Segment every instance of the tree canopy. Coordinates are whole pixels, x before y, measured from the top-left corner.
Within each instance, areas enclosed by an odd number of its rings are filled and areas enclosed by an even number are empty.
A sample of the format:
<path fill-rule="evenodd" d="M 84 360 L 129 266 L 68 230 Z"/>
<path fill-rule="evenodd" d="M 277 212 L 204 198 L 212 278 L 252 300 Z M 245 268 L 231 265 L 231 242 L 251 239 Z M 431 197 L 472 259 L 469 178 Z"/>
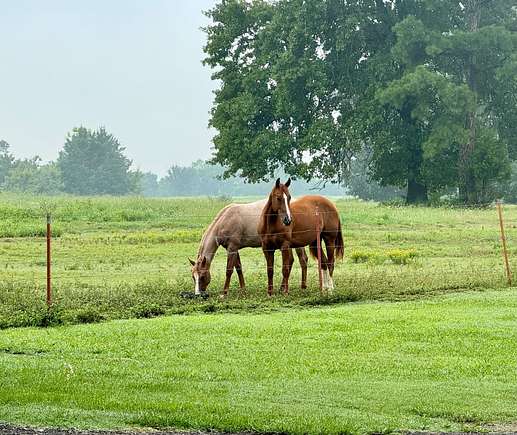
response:
<path fill-rule="evenodd" d="M 210 123 L 216 129 L 214 162 L 226 166 L 226 176 L 239 174 L 252 182 L 267 179 L 279 168 L 305 179 L 317 178 L 342 183 L 349 177 L 352 159 L 368 149 L 370 176 L 382 184 L 406 187 L 409 202 L 426 201 L 428 192 L 456 185 L 464 202 L 481 202 L 489 198 L 491 185 L 509 175 L 509 159 L 514 157 L 517 144 L 517 55 L 517 0 L 441 0 L 409 1 L 279 0 L 275 2 L 236 0 L 222 0 L 208 15 L 213 22 L 207 27 L 206 64 L 214 69 L 213 77 L 221 83 L 216 95 Z"/>
<path fill-rule="evenodd" d="M 124 195 L 135 192 L 138 188 L 139 173 L 131 170 L 132 161 L 124 155 L 124 148 L 114 136 L 101 127 L 97 130 L 92 130 L 83 127 L 75 128 L 67 137 L 62 151 L 60 151 L 57 163 L 62 175 L 64 192 L 80 195 Z"/>

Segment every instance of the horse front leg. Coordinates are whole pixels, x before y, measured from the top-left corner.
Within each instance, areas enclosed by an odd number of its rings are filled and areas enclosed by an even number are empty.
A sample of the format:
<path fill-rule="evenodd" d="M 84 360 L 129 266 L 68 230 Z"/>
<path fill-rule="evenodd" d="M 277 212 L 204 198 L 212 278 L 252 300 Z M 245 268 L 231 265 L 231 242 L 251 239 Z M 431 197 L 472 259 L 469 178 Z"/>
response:
<path fill-rule="evenodd" d="M 265 247 L 263 247 L 263 251 L 265 256 L 267 265 L 268 287 L 268 294 L 271 298 L 273 291 L 273 286 L 274 264 L 274 253 L 275 253 L 274 249 L 269 249 Z"/>
<path fill-rule="evenodd" d="M 227 255 L 226 277 L 222 296 L 225 297 L 227 296 L 232 274 L 233 274 L 233 269 L 235 266 L 236 259 L 236 255 L 238 255 L 238 252 L 229 248 L 228 247 L 227 254 Z"/>
<path fill-rule="evenodd" d="M 282 269 L 283 279 L 281 288 L 286 296 L 289 292 L 288 287 L 288 283 L 290 274 L 294 259 L 292 252 L 288 245 L 284 245 L 281 249 L 282 255 Z"/>
<path fill-rule="evenodd" d="M 299 261 L 301 268 L 302 274 L 301 285 L 301 289 L 306 289 L 307 287 L 307 273 L 308 257 L 306 253 L 304 248 L 297 248 L 296 251 Z"/>

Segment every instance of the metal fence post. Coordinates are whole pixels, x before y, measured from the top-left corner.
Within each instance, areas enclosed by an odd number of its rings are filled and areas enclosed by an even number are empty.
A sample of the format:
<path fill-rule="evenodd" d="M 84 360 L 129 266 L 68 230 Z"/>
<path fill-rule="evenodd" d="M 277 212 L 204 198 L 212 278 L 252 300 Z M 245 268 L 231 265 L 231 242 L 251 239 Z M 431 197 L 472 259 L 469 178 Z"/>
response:
<path fill-rule="evenodd" d="M 503 219 L 501 202 L 499 199 L 497 202 L 497 206 L 499 218 L 502 245 L 503 251 L 503 255 L 505 263 L 506 273 L 508 285 L 512 286 L 512 277 L 509 262 L 507 248 L 506 239 L 505 235 Z"/>
<path fill-rule="evenodd" d="M 319 209 L 320 208 L 316 207 L 315 216 L 316 214 L 316 226 L 317 248 L 318 267 L 319 277 L 319 283 L 320 291 L 322 294 L 323 290 L 323 276 L 322 271 L 321 248 L 321 235 L 320 224 Z"/>
<path fill-rule="evenodd" d="M 51 239 L 52 235 L 51 230 L 51 214 L 47 213 L 46 241 L 47 253 L 47 263 L 46 261 L 47 269 L 47 285 L 46 302 L 49 309 L 52 304 L 51 269 Z"/>

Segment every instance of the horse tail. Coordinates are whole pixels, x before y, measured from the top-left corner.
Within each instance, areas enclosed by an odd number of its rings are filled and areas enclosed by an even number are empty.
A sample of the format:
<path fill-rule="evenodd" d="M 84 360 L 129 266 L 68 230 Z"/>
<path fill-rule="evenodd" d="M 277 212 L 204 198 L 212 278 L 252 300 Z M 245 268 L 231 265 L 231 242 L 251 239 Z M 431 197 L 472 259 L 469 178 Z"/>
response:
<path fill-rule="evenodd" d="M 338 230 L 336 235 L 335 244 L 335 252 L 336 258 L 341 259 L 343 258 L 344 254 L 344 243 L 342 234 L 341 223 L 339 219 L 339 214 L 338 216 Z"/>

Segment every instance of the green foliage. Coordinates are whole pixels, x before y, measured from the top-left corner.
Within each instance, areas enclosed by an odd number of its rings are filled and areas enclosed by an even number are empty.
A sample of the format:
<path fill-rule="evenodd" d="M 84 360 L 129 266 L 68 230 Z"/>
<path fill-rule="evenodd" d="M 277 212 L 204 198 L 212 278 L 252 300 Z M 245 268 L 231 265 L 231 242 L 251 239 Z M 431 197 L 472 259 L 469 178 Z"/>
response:
<path fill-rule="evenodd" d="M 417 254 L 415 249 L 403 249 L 397 248 L 395 249 L 391 249 L 384 252 L 380 252 L 359 250 L 355 250 L 351 252 L 350 257 L 351 261 L 356 264 L 363 263 L 383 264 L 388 260 L 397 265 L 405 265 L 415 258 Z"/>
<path fill-rule="evenodd" d="M 55 163 L 50 163 L 42 166 L 40 157 L 35 157 L 31 159 L 17 160 L 13 161 L 12 165 L 4 181 L 4 190 L 11 192 L 52 195 L 56 195 L 63 191 L 63 187 L 60 170 Z"/>
<path fill-rule="evenodd" d="M 0 140 L 0 190 L 3 190 L 3 184 L 11 168 L 14 161 L 14 157 L 12 155 L 9 150 L 9 145 L 5 140 Z"/>
<path fill-rule="evenodd" d="M 410 261 L 416 257 L 416 250 L 411 250 L 395 249 L 387 252 L 387 257 L 395 264 L 402 265 L 407 265 Z"/>
<path fill-rule="evenodd" d="M 517 202 L 517 162 L 513 162 L 511 166 L 511 176 L 509 180 L 502 181 L 495 186 L 496 196 L 501 199 L 509 203 L 516 204 Z"/>
<path fill-rule="evenodd" d="M 75 317 L 72 319 L 73 323 L 83 324 L 94 323 L 98 323 L 104 320 L 107 317 L 102 313 L 95 307 L 87 307 L 89 308 L 80 309 L 75 312 Z"/>
<path fill-rule="evenodd" d="M 133 309 L 133 313 L 134 317 L 139 318 L 150 318 L 159 316 L 165 314 L 166 309 L 158 304 L 150 302 L 151 303 L 144 303 L 137 306 Z"/>
<path fill-rule="evenodd" d="M 173 165 L 164 177 L 158 180 L 156 175 L 149 173 L 144 174 L 141 183 L 141 189 L 144 196 L 160 197 L 211 196 L 230 198 L 234 196 L 267 196 L 271 189 L 271 183 L 244 183 L 242 179 L 237 177 L 223 178 L 224 169 L 218 165 L 212 165 L 199 159 L 188 167 Z M 316 180 L 310 183 L 297 180 L 296 187 L 299 194 L 313 193 L 315 189 L 326 195 L 342 195 L 345 190 L 339 186 L 325 186 L 319 189 L 321 183 Z M 283 173 L 278 173 L 274 175 L 286 180 L 287 176 Z"/>
<path fill-rule="evenodd" d="M 384 186 L 372 179 L 369 163 L 369 158 L 367 153 L 361 153 L 356 158 L 352 159 L 350 167 L 350 176 L 346 183 L 349 190 L 347 194 L 366 200 L 382 201 L 383 202 L 395 200 L 403 198 L 405 194 L 404 190 L 391 186 Z"/>
<path fill-rule="evenodd" d="M 103 128 L 93 131 L 82 127 L 73 129 L 68 135 L 63 149 L 60 153 L 57 163 L 62 173 L 64 192 L 80 195 L 124 195 L 136 192 L 139 185 L 140 174 L 130 170 L 132 162 L 123 153 L 125 149 L 114 136 L 110 134 Z"/>
<path fill-rule="evenodd" d="M 238 174 L 252 181 L 266 179 L 279 168 L 305 179 L 315 178 L 343 183 L 350 175 L 350 161 L 367 146 L 371 151 L 370 176 L 382 185 L 406 186 L 408 202 L 427 201 L 428 193 L 459 186 L 462 201 L 482 203 L 493 199 L 493 183 L 508 176 L 508 153 L 516 149 L 517 94 L 516 21 L 514 0 L 487 2 L 428 1 L 424 2 L 343 2 L 336 0 L 282 0 L 275 2 L 222 1 L 207 14 L 213 22 L 206 30 L 208 37 L 205 62 L 215 70 L 214 77 L 222 85 L 216 93 L 211 123 L 216 129 L 214 162 L 225 165 L 227 176 Z"/>
<path fill-rule="evenodd" d="M 369 261 L 375 254 L 372 252 L 361 251 L 355 250 L 350 253 L 350 258 L 353 263 L 365 263 Z"/>

